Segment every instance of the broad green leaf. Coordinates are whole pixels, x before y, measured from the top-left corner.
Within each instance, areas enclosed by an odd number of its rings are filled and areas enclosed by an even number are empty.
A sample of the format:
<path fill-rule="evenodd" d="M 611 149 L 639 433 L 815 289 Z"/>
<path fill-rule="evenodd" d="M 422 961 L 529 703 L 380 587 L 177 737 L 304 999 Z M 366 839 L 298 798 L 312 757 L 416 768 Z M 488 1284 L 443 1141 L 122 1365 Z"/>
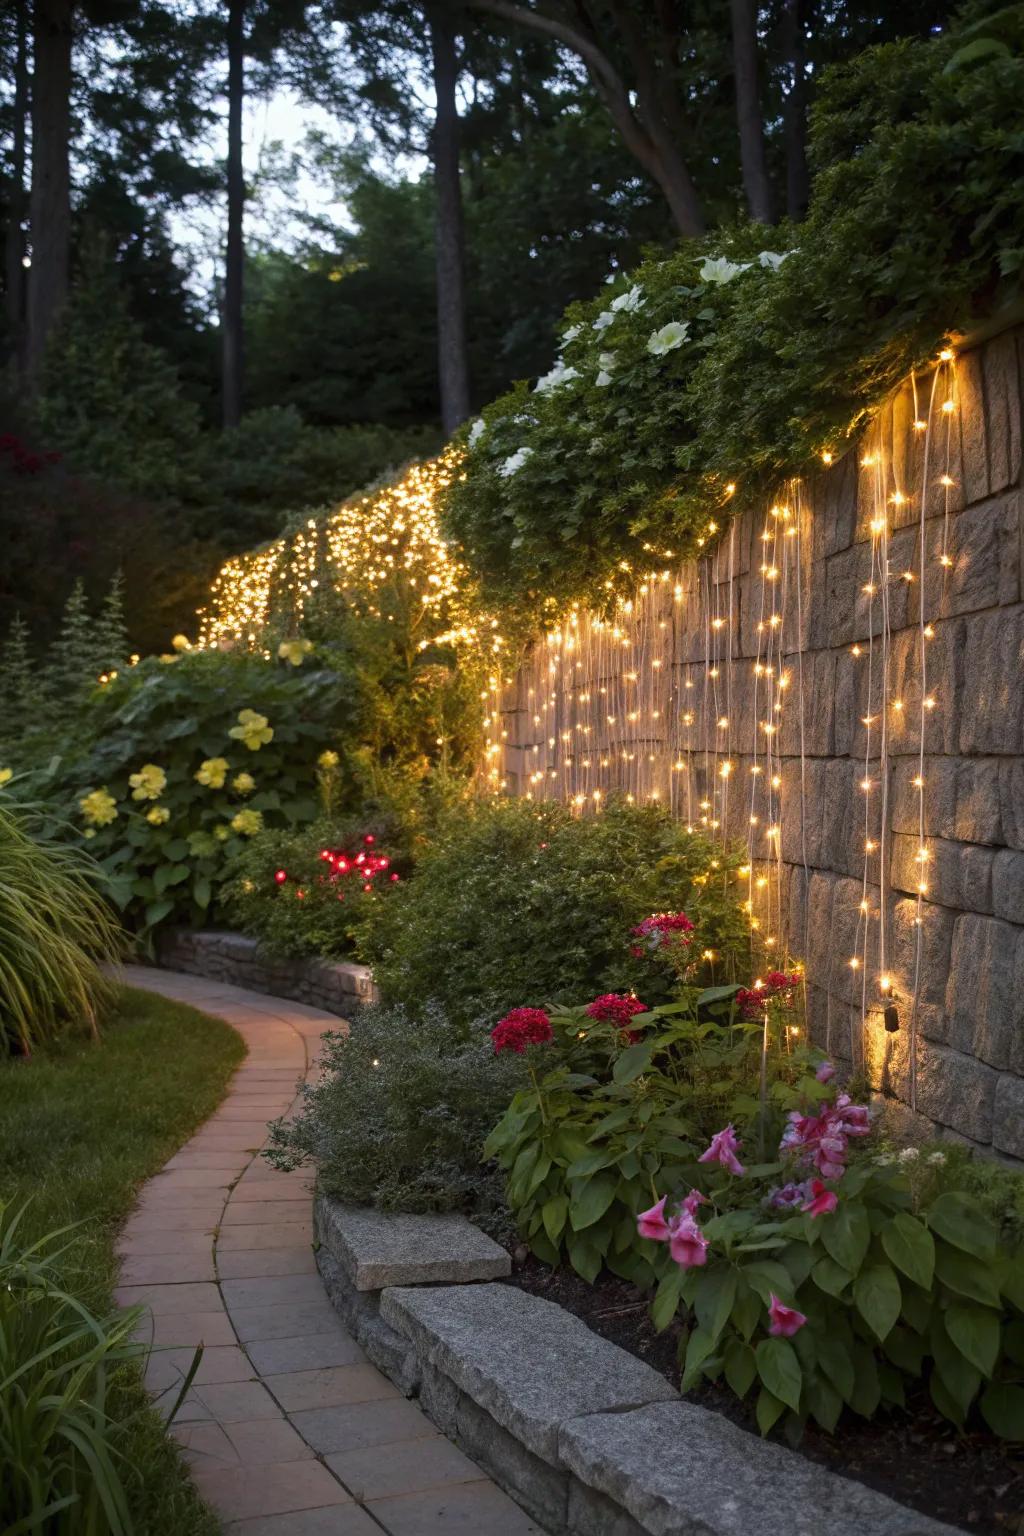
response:
<path fill-rule="evenodd" d="M 810 1411 L 817 1423 L 829 1434 L 834 1431 L 842 1409 L 843 1401 L 836 1389 L 820 1373 L 816 1372 L 807 1380 L 807 1400 Z"/>
<path fill-rule="evenodd" d="M 210 880 L 204 876 L 200 876 L 193 882 L 192 893 L 193 899 L 197 905 L 205 909 L 209 905 L 212 893 Z"/>
<path fill-rule="evenodd" d="M 771 1260 L 760 1260 L 744 1266 L 742 1274 L 767 1307 L 772 1291 L 784 1301 L 790 1296 L 791 1290 L 789 1273 L 781 1264 Z"/>
<path fill-rule="evenodd" d="M 930 1334 L 932 1350 L 938 1373 L 947 1392 L 963 1416 L 980 1388 L 982 1379 L 980 1370 L 964 1356 L 946 1331 L 943 1318 L 941 1313 L 934 1318 Z"/>
<path fill-rule="evenodd" d="M 931 1289 L 935 1260 L 935 1244 L 931 1234 L 921 1221 L 908 1213 L 900 1212 L 893 1216 L 881 1230 L 881 1242 L 887 1256 L 895 1267 L 925 1290 Z"/>
<path fill-rule="evenodd" d="M 815 1284 L 828 1295 L 838 1297 L 849 1284 L 852 1278 L 851 1273 L 826 1254 L 813 1265 L 812 1276 Z"/>
<path fill-rule="evenodd" d="M 861 1341 L 855 1341 L 851 1352 L 854 1374 L 853 1388 L 847 1398 L 850 1407 L 862 1417 L 870 1419 L 877 1409 L 881 1395 L 876 1361 L 872 1349 Z"/>
<path fill-rule="evenodd" d="M 994 1433 L 1004 1439 L 1015 1441 L 1024 1441 L 1024 1386 L 1007 1383 L 997 1383 L 989 1387 L 981 1399 L 980 1406 L 982 1414 Z"/>
<path fill-rule="evenodd" d="M 597 1249 L 574 1233 L 570 1231 L 565 1239 L 570 1259 L 574 1269 L 589 1283 L 593 1283 L 601 1269 L 602 1257 Z"/>
<path fill-rule="evenodd" d="M 757 1369 L 761 1380 L 774 1397 L 795 1411 L 799 1411 L 802 1382 L 802 1371 L 795 1351 L 789 1340 L 781 1337 L 770 1337 L 761 1341 L 756 1350 Z"/>
<path fill-rule="evenodd" d="M 763 1387 L 759 1394 L 756 1409 L 757 1424 L 762 1436 L 766 1436 L 784 1412 L 786 1405 L 772 1394 L 767 1388 Z"/>
<path fill-rule="evenodd" d="M 552 1196 L 542 1207 L 542 1217 L 544 1229 L 552 1243 L 557 1245 L 563 1233 L 569 1204 L 568 1197 L 563 1194 Z"/>
<path fill-rule="evenodd" d="M 749 1340 L 758 1324 L 762 1311 L 762 1303 L 758 1295 L 746 1282 L 745 1276 L 741 1273 L 731 1316 L 733 1324 L 744 1340 Z"/>
<path fill-rule="evenodd" d="M 690 1389 L 700 1377 L 702 1365 L 714 1355 L 714 1341 L 698 1326 L 692 1332 L 687 1343 L 681 1387 L 684 1392 Z"/>
<path fill-rule="evenodd" d="M 696 1008 L 700 1008 L 735 996 L 740 989 L 738 985 L 732 984 L 727 984 L 711 987 L 703 990 L 696 998 Z"/>
<path fill-rule="evenodd" d="M 616 1059 L 612 1074 L 615 1082 L 621 1086 L 630 1084 L 649 1069 L 653 1052 L 653 1045 L 641 1042 L 627 1047 Z"/>
<path fill-rule="evenodd" d="M 847 1349 L 840 1339 L 826 1335 L 818 1338 L 818 1359 L 821 1370 L 832 1383 L 845 1401 L 850 1402 L 855 1392 L 855 1371 L 853 1361 Z"/>
<path fill-rule="evenodd" d="M 912 1376 L 918 1376 L 921 1370 L 925 1347 L 925 1342 L 918 1334 L 903 1326 L 897 1324 L 885 1339 L 885 1351 L 891 1361 Z"/>
<path fill-rule="evenodd" d="M 578 1232 L 591 1226 L 603 1216 L 614 1199 L 618 1185 L 617 1177 L 609 1174 L 596 1174 L 572 1191 L 570 1203 L 570 1222 L 573 1230 Z"/>
<path fill-rule="evenodd" d="M 998 1235 L 996 1227 L 979 1209 L 969 1196 L 958 1191 L 941 1194 L 925 1213 L 929 1225 L 933 1231 L 958 1248 L 972 1255 L 991 1256 L 996 1250 Z"/>
<path fill-rule="evenodd" d="M 856 1276 L 853 1286 L 853 1295 L 856 1307 L 867 1324 L 880 1340 L 884 1340 L 900 1315 L 901 1293 L 898 1279 L 894 1270 L 889 1265 L 873 1264 L 867 1266 Z"/>
<path fill-rule="evenodd" d="M 737 1273 L 733 1267 L 718 1267 L 702 1270 L 696 1288 L 694 1308 L 700 1325 L 716 1343 L 731 1313 L 737 1290 Z"/>
<path fill-rule="evenodd" d="M 869 1218 L 865 1207 L 844 1201 L 835 1212 L 820 1218 L 822 1242 L 827 1252 L 836 1262 L 854 1275 L 858 1272 L 866 1255 L 871 1235 Z"/>
<path fill-rule="evenodd" d="M 678 1310 L 683 1271 L 675 1266 L 670 1272 L 662 1277 L 650 1309 L 652 1321 L 656 1330 L 661 1333 L 672 1321 Z"/>
<path fill-rule="evenodd" d="M 726 1381 L 734 1393 L 741 1399 L 746 1395 L 757 1376 L 757 1364 L 754 1350 L 747 1344 L 736 1338 L 731 1338 L 726 1346 L 724 1353 L 724 1373 Z"/>
<path fill-rule="evenodd" d="M 946 1244 L 939 1244 L 936 1253 L 936 1275 L 943 1284 L 959 1294 L 996 1308 L 1000 1307 L 1000 1298 L 997 1284 L 988 1264 Z"/>
<path fill-rule="evenodd" d="M 605 1147 L 589 1151 L 572 1163 L 566 1171 L 569 1179 L 587 1177 L 615 1162 L 617 1158 L 616 1152 Z"/>
<path fill-rule="evenodd" d="M 964 1303 L 954 1303 L 945 1311 L 944 1320 L 947 1333 L 961 1354 L 987 1377 L 992 1377 L 1000 1349 L 1000 1321 L 997 1314 L 984 1308 Z"/>
<path fill-rule="evenodd" d="M 165 899 L 150 904 L 146 907 L 145 914 L 147 926 L 154 927 L 173 910 L 174 902 Z"/>

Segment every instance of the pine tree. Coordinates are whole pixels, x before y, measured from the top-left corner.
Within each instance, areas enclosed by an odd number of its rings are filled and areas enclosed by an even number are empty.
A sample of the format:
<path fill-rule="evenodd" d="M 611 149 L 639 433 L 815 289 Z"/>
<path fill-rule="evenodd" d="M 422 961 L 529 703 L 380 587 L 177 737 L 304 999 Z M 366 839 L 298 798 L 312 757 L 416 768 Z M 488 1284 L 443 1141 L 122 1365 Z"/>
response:
<path fill-rule="evenodd" d="M 102 669 L 97 638 L 97 624 L 90 612 L 83 582 L 79 577 L 64 607 L 59 634 L 50 649 L 47 661 L 46 676 L 49 691 L 54 699 L 66 704 L 78 700 L 87 689 L 95 684 Z"/>
<path fill-rule="evenodd" d="M 128 662 L 128 639 L 124 613 L 124 574 L 119 570 L 112 579 L 93 628 L 93 645 L 100 672 L 122 671 Z"/>
<path fill-rule="evenodd" d="M 0 738 L 7 742 L 14 742 L 40 723 L 46 712 L 46 691 L 44 674 L 33 659 L 29 644 L 29 628 L 18 612 L 11 622 L 6 640 L 0 652 Z"/>

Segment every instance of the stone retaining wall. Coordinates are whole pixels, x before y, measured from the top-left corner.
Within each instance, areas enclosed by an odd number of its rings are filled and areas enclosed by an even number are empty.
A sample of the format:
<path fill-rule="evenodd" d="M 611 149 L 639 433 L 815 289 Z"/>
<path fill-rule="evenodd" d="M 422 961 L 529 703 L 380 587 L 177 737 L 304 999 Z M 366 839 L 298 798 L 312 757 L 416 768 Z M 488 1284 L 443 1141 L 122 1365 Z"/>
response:
<path fill-rule="evenodd" d="M 376 1000 L 376 991 L 369 968 L 358 964 L 310 959 L 289 960 L 265 954 L 254 939 L 227 932 L 176 930 L 159 944 L 159 960 L 164 967 L 299 1001 L 345 1018 L 360 1004 Z"/>
<path fill-rule="evenodd" d="M 511 684 L 493 696 L 488 771 L 511 792 L 593 806 L 614 790 L 669 805 L 684 821 L 749 846 L 751 918 L 776 955 L 806 962 L 811 1032 L 836 1058 L 867 1067 L 877 1088 L 954 1134 L 1001 1154 L 1024 1159 L 1024 606 L 1022 602 L 1021 331 L 1012 329 L 994 337 L 895 393 L 857 447 L 840 461 L 780 493 L 780 507 L 738 517 L 707 559 L 653 573 L 630 605 L 605 624 L 582 612 L 539 646 Z M 885 980 L 896 999 L 901 1029 L 884 1031 Z"/>

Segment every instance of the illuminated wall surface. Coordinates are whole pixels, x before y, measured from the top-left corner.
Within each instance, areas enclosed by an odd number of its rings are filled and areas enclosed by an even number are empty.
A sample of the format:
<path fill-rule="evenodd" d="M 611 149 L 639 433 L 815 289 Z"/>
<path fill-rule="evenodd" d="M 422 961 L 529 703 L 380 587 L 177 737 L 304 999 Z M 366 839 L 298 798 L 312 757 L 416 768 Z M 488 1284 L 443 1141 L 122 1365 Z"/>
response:
<path fill-rule="evenodd" d="M 654 570 L 610 622 L 581 611 L 538 644 L 516 677 L 499 681 L 489 699 L 487 771 L 492 783 L 531 797 L 567 799 L 592 814 L 612 790 L 665 803 L 687 824 L 749 847 L 749 920 L 772 953 L 806 962 L 811 1032 L 836 1057 L 868 1068 L 877 1086 L 970 1140 L 1024 1158 L 1024 609 L 1021 585 L 1021 330 L 943 360 L 897 392 L 854 451 L 806 481 L 780 489 L 776 505 L 737 519 L 705 560 Z M 895 1000 L 900 1029 L 886 1032 L 882 1008 Z"/>

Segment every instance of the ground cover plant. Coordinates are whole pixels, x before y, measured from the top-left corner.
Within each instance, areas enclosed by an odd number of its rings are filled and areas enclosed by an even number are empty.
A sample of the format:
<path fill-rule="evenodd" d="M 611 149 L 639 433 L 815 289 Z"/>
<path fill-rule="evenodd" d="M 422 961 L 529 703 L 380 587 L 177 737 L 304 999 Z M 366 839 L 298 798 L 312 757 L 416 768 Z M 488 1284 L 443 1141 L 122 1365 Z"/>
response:
<path fill-rule="evenodd" d="M 0 1056 L 14 1052 L 25 1056 L 66 1030 L 96 1031 L 98 1014 L 110 995 L 110 985 L 100 967 L 119 956 L 122 935 L 105 896 L 105 881 L 94 862 L 75 849 L 44 835 L 38 813 L 0 806 Z"/>
<path fill-rule="evenodd" d="M 49 1268 L 53 1289 L 74 1298 L 54 1325 L 62 1328 L 78 1306 L 98 1320 L 108 1317 L 117 1273 L 113 1242 L 141 1181 L 155 1172 L 220 1101 L 228 1078 L 244 1052 L 239 1038 L 228 1026 L 178 1004 L 126 989 L 103 1020 L 100 1043 L 67 1039 L 50 1044 L 31 1059 L 0 1062 L 0 1199 L 11 1213 L 24 1208 L 17 1233 L 20 1251 L 56 1231 L 81 1223 L 61 1240 Z M 95 1337 L 95 1367 L 105 1373 L 103 1408 L 111 1423 L 107 1438 L 135 1536 L 216 1536 L 217 1522 L 200 1502 L 176 1450 L 149 1404 L 137 1364 L 116 1362 L 120 1339 L 104 1328 L 111 1352 Z M 71 1492 L 72 1471 L 66 1449 L 33 1433 L 16 1448 L 19 1478 L 9 1477 L 7 1451 L 0 1505 L 4 1530 L 31 1511 L 27 1490 L 29 1473 L 55 1494 Z M 8 1375 L 17 1339 L 28 1336 L 32 1319 L 13 1319 L 5 1295 L 1 1375 Z M 45 1529 L 67 1536 L 105 1532 L 113 1526 L 92 1523 L 70 1506 Z M 4 1391 L 0 1433 L 13 1433 L 20 1409 L 14 1392 Z M 72 1474 L 86 1509 L 91 1498 L 90 1479 L 79 1461 Z"/>
<path fill-rule="evenodd" d="M 500 799 L 475 802 L 452 813 L 420 855 L 413 871 L 360 927 L 358 938 L 363 957 L 372 965 L 384 1001 L 404 1004 L 413 1014 L 432 996 L 460 1023 L 521 1004 L 572 1003 L 603 991 L 626 990 L 643 978 L 653 1002 L 668 1000 L 672 972 L 655 970 L 621 938 L 651 913 L 686 906 L 699 916 L 705 941 L 699 962 L 709 981 L 747 975 L 749 932 L 741 907 L 740 858 L 681 828 L 663 809 L 612 802 L 600 816 L 582 819 L 563 806 Z"/>
<path fill-rule="evenodd" d="M 494 601 L 500 595 L 540 616 L 570 599 L 595 603 L 669 559 L 690 556 L 737 511 L 843 449 L 869 412 L 914 369 L 932 363 L 947 336 L 1019 297 L 1024 233 L 1015 186 L 1024 171 L 1016 111 L 1024 72 L 1024 16 L 1015 4 L 926 41 L 905 40 L 867 50 L 822 80 L 812 122 L 811 153 L 815 176 L 808 216 L 802 224 L 765 231 L 763 225 L 682 246 L 614 277 L 599 297 L 566 310 L 556 365 L 533 389 L 524 383 L 485 410 L 464 432 L 465 471 L 446 492 L 445 517 Z"/>
<path fill-rule="evenodd" d="M 277 1167 L 294 1168 L 308 1161 L 315 1163 L 323 1191 L 342 1200 L 400 1211 L 467 1211 L 483 1226 L 507 1225 L 503 1216 L 502 1180 L 496 1169 L 480 1167 L 484 1139 L 523 1075 L 516 1061 L 495 1061 L 486 1022 L 454 1022 L 439 1004 L 429 1003 L 412 1015 L 402 1006 L 377 1005 L 360 1010 L 348 1033 L 330 1032 L 323 1038 L 320 1079 L 303 1090 L 303 1104 L 295 1119 L 272 1126 L 270 1160 Z"/>

